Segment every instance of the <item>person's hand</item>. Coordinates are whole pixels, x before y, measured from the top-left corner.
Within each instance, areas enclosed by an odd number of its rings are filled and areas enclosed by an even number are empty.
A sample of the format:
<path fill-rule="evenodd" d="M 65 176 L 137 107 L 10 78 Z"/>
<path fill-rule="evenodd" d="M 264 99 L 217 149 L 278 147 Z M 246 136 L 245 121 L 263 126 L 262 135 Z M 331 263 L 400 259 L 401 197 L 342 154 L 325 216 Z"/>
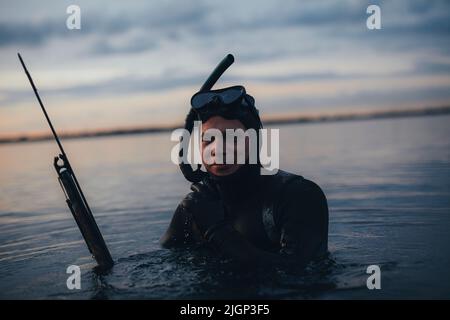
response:
<path fill-rule="evenodd" d="M 181 204 L 184 208 L 192 214 L 194 221 L 202 233 L 204 235 L 211 228 L 223 222 L 224 222 L 225 214 L 224 206 L 217 191 L 214 187 L 206 183 L 195 183 L 191 185 L 191 189 L 193 192 L 189 193 L 184 199 Z"/>

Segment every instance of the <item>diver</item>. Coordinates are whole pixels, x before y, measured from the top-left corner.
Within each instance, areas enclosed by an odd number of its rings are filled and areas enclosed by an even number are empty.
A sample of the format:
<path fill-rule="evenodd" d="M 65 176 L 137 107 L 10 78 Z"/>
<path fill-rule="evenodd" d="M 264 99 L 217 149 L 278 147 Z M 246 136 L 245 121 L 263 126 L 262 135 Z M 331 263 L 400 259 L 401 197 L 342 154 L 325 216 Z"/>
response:
<path fill-rule="evenodd" d="M 180 247 L 203 243 L 210 245 L 222 255 L 248 265 L 280 265 L 293 262 L 301 266 L 327 255 L 328 247 L 328 207 L 326 198 L 320 187 L 313 182 L 300 176 L 280 170 L 275 175 L 261 175 L 261 165 L 248 163 L 240 164 L 204 164 L 206 171 L 195 170 L 188 164 L 181 164 L 180 167 L 185 177 L 192 182 L 191 190 L 177 207 L 167 230 L 160 240 L 161 245 L 166 248 Z M 226 129 L 261 129 L 262 125 L 254 98 L 247 93 L 244 87 L 236 86 L 215 90 L 210 90 L 220 76 L 234 60 L 229 54 L 216 69 L 199 92 L 195 94 L 191 100 L 191 108 L 186 118 L 185 127 L 192 132 L 193 120 L 202 121 L 202 132 L 212 128 L 225 132 Z M 202 140 L 202 150 L 211 142 Z M 215 150 L 215 152 L 227 152 L 224 150 Z"/>

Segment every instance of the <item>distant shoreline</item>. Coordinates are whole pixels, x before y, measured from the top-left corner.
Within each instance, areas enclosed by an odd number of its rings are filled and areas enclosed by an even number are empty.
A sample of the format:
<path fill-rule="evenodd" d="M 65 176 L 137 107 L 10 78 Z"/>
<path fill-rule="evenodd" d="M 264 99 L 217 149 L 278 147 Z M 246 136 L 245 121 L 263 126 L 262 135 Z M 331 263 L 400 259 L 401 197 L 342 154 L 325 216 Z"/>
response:
<path fill-rule="evenodd" d="M 263 120 L 264 126 L 275 125 L 300 124 L 327 122 L 352 121 L 378 119 L 414 117 L 438 115 L 445 115 L 450 114 L 450 106 L 442 106 L 408 110 L 375 111 L 362 113 L 349 113 L 314 115 L 299 115 L 287 117 L 275 117 Z M 59 137 L 63 139 L 70 139 L 93 138 L 98 137 L 156 133 L 172 131 L 177 128 L 183 127 L 183 124 L 176 126 L 157 127 L 119 128 L 91 131 L 73 132 L 64 132 L 58 133 Z M 53 139 L 52 133 L 47 134 L 21 135 L 10 137 L 0 137 L 0 144 L 35 142 L 44 141 Z"/>

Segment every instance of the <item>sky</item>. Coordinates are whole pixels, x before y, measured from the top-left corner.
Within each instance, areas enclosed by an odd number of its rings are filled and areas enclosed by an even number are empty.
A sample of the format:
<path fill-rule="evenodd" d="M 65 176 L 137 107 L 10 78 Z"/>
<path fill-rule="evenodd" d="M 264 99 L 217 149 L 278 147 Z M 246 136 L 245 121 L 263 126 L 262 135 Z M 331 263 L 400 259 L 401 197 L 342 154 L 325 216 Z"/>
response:
<path fill-rule="evenodd" d="M 17 57 L 17 51 L 22 54 L 57 130 L 91 130 L 100 128 L 172 125 L 182 122 L 189 108 L 189 100 L 219 61 L 228 53 L 235 55 L 235 62 L 220 80 L 216 87 L 241 84 L 253 95 L 263 117 L 281 115 L 417 108 L 450 104 L 450 1 L 417 0 L 365 1 L 297 1 L 94 1 L 0 1 L 0 135 L 49 131 Z M 370 30 L 366 27 L 367 7 L 371 4 L 379 5 L 381 12 L 381 30 Z M 67 6 L 77 4 L 81 10 L 81 30 L 69 30 L 66 26 Z"/>

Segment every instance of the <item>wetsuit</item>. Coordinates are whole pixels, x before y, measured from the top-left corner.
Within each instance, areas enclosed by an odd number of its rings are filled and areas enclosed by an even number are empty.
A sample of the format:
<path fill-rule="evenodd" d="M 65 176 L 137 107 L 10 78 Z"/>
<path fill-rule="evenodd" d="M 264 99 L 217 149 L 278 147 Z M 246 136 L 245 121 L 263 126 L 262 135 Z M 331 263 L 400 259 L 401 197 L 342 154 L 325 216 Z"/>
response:
<path fill-rule="evenodd" d="M 318 185 L 300 176 L 279 170 L 276 175 L 260 175 L 260 168 L 252 165 L 246 165 L 233 174 L 225 177 L 207 176 L 203 182 L 216 188 L 224 208 L 226 223 L 219 224 L 208 237 L 208 241 L 223 254 L 246 263 L 279 263 L 295 261 L 304 264 L 326 254 L 328 239 L 328 209 L 326 197 Z M 205 235 L 200 232 L 191 212 L 184 206 L 182 201 L 176 210 L 168 229 L 161 239 L 162 246 L 167 248 L 181 246 L 205 241 Z"/>

